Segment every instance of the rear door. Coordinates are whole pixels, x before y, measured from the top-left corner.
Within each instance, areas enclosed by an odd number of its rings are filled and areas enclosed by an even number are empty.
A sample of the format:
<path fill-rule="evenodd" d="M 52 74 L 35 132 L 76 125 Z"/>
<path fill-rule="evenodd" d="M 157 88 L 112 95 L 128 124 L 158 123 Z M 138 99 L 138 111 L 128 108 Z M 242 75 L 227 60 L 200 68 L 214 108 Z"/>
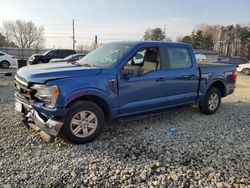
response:
<path fill-rule="evenodd" d="M 3 59 L 4 56 L 4 52 L 3 54 L 0 50 L 0 61 L 4 60 L 4 57 Z"/>
<path fill-rule="evenodd" d="M 199 86 L 199 72 L 198 67 L 195 60 L 191 55 L 191 49 L 187 47 L 179 46 L 164 46 L 164 50 L 167 60 L 166 74 L 168 75 L 168 80 L 167 84 L 168 92 L 168 99 L 167 106 L 173 106 L 192 103 L 196 102 L 198 86 Z"/>

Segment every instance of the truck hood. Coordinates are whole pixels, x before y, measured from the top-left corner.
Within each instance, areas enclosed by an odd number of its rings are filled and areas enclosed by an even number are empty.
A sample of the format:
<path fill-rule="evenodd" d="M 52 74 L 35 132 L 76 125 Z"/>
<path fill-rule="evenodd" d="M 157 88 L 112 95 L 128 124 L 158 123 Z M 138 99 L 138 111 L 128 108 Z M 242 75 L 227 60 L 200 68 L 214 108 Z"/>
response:
<path fill-rule="evenodd" d="M 27 66 L 23 67 L 17 71 L 17 75 L 25 80 L 26 82 L 43 84 L 48 81 L 51 80 L 66 78 L 71 77 L 75 77 L 91 75 L 98 74 L 100 73 L 102 69 L 94 67 L 88 67 L 80 66 L 73 64 L 65 62 L 61 63 L 52 63 L 35 65 Z"/>

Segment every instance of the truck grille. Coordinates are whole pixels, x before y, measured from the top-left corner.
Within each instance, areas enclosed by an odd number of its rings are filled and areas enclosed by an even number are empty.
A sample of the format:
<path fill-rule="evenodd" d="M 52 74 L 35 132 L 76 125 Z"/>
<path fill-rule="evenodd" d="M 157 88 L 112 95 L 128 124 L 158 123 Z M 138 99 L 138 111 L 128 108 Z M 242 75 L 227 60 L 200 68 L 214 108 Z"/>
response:
<path fill-rule="evenodd" d="M 28 102 L 35 102 L 36 100 L 36 98 L 34 96 L 36 92 L 34 89 L 31 89 L 30 84 L 25 81 L 26 80 L 20 77 L 21 76 L 16 75 L 15 78 L 15 82 L 14 80 L 15 85 L 15 89 L 17 97 Z"/>

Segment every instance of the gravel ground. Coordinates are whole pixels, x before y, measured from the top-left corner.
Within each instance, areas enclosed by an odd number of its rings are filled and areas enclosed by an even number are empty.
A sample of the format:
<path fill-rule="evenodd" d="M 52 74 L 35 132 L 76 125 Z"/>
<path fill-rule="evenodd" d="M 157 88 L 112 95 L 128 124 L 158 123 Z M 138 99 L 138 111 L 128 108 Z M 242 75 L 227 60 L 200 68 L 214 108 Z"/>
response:
<path fill-rule="evenodd" d="M 50 144 L 41 139 L 37 132 L 26 128 L 21 122 L 21 117 L 14 112 L 14 99 L 13 77 L 4 78 L 0 77 L 0 178 L 0 187 L 188 187 L 250 187 L 250 81 L 250 77 L 239 75 L 236 93 L 223 99 L 222 105 L 216 114 L 210 116 L 201 114 L 197 108 L 186 108 L 146 119 L 124 123 L 112 123 L 99 138 L 90 143 L 82 145 L 73 145 L 60 138 L 56 139 L 54 143 Z M 177 128 L 177 132 L 169 132 L 168 129 L 173 126 Z M 15 72 L 15 68 L 9 70 Z"/>

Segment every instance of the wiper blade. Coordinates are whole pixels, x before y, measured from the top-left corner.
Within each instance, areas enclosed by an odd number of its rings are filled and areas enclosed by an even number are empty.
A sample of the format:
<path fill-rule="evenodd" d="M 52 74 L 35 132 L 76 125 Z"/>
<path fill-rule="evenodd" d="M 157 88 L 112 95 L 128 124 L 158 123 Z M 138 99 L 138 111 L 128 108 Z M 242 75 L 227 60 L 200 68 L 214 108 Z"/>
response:
<path fill-rule="evenodd" d="M 76 65 L 80 65 L 79 62 L 75 61 L 67 61 L 67 63 L 70 63 Z"/>
<path fill-rule="evenodd" d="M 81 66 L 88 67 L 94 67 L 94 65 L 92 65 L 85 63 L 86 64 L 81 64 Z"/>
<path fill-rule="evenodd" d="M 69 61 L 67 62 L 78 66 L 90 67 L 94 67 L 96 66 L 85 63 L 79 63 L 79 61 Z"/>

